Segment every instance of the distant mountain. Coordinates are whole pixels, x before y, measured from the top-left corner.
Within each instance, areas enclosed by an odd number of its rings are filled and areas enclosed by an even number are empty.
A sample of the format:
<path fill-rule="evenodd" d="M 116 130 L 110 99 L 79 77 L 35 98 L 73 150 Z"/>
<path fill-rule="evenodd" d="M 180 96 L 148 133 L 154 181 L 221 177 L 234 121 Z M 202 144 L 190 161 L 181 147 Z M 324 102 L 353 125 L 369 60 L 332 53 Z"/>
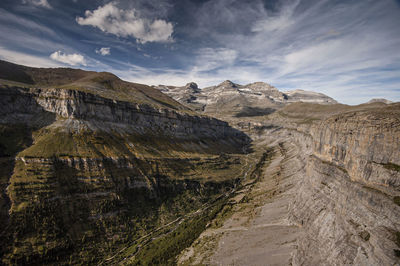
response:
<path fill-rule="evenodd" d="M 262 82 L 257 82 L 244 85 L 234 83 L 231 81 L 227 80 L 217 85 L 201 89 L 193 82 L 181 87 L 168 86 L 160 85 L 155 87 L 181 103 L 195 110 L 219 117 L 232 116 L 240 117 L 245 116 L 258 116 L 268 114 L 292 102 L 303 102 L 325 104 L 336 104 L 337 102 L 330 97 L 323 94 L 309 91 L 299 90 L 286 92 L 282 92 L 270 84 Z"/>
<path fill-rule="evenodd" d="M 299 90 L 295 90 L 291 91 L 288 91 L 284 93 L 288 96 L 288 101 L 286 102 L 306 102 L 310 103 L 329 104 L 337 104 L 338 102 L 332 98 L 324 94 L 311 91 Z"/>
<path fill-rule="evenodd" d="M 382 103 L 389 104 L 393 103 L 392 101 L 382 98 L 374 98 L 367 102 L 367 104 L 372 103 Z"/>

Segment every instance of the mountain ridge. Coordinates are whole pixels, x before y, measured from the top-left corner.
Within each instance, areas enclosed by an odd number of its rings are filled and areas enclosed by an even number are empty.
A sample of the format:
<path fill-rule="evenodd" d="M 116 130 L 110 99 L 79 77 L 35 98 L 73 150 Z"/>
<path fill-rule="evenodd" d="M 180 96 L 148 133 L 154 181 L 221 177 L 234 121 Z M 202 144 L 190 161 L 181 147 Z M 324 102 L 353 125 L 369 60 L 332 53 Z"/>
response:
<path fill-rule="evenodd" d="M 159 89 L 179 102 L 199 112 L 218 116 L 220 112 L 222 117 L 231 113 L 231 116 L 238 115 L 248 114 L 252 116 L 260 113 L 258 112 L 249 112 L 250 109 L 259 110 L 268 108 L 268 110 L 278 110 L 288 104 L 295 102 L 307 102 L 325 104 L 337 104 L 337 101 L 321 93 L 299 90 L 284 92 L 279 91 L 276 87 L 264 82 L 255 82 L 244 85 L 236 84 L 229 80 L 226 80 L 217 85 L 198 89 L 197 83 L 195 92 L 186 86 L 178 87 L 161 85 L 152 87 Z M 196 84 L 192 82 L 187 84 Z"/>

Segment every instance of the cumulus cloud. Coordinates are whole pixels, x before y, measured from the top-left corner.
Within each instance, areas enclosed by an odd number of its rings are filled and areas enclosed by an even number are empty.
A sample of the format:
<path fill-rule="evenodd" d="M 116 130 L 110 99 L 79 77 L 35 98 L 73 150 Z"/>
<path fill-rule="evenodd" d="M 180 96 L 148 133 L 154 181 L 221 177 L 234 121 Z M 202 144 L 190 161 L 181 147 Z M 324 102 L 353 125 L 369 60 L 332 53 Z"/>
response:
<path fill-rule="evenodd" d="M 173 27 L 172 23 L 159 19 L 152 20 L 144 18 L 141 18 L 138 11 L 134 9 L 125 10 L 118 8 L 116 2 L 112 2 L 98 8 L 93 11 L 87 10 L 84 17 L 77 17 L 76 20 L 78 24 L 96 27 L 104 32 L 123 37 L 134 37 L 139 43 L 154 42 L 171 42 L 172 40 Z"/>
<path fill-rule="evenodd" d="M 94 51 L 98 54 L 101 54 L 103 56 L 109 55 L 111 54 L 110 49 L 109 47 L 103 47 L 99 49 L 97 49 Z"/>
<path fill-rule="evenodd" d="M 22 0 L 23 4 L 30 4 L 36 6 L 50 9 L 52 8 L 50 4 L 49 4 L 47 0 Z"/>
<path fill-rule="evenodd" d="M 74 66 L 78 65 L 82 65 L 86 66 L 86 61 L 83 55 L 75 53 L 71 54 L 66 54 L 60 51 L 56 51 L 50 55 L 50 58 L 56 61 L 66 64 Z"/>

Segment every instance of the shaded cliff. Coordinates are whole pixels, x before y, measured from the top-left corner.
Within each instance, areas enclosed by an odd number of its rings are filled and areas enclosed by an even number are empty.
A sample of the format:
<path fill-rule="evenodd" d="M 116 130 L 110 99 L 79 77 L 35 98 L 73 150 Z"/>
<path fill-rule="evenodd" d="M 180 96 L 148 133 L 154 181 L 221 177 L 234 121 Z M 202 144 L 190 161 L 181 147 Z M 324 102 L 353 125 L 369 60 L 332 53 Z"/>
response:
<path fill-rule="evenodd" d="M 2 73 L 0 84 L 0 150 L 1 161 L 0 182 L 1 255 L 3 263 L 10 264 L 57 263 L 97 263 L 153 230 L 199 208 L 232 188 L 243 173 L 242 164 L 250 138 L 221 120 L 198 115 L 160 92 L 148 86 L 121 81 L 111 74 L 69 69 L 35 69 L 1 62 L 0 66 L 10 71 Z"/>

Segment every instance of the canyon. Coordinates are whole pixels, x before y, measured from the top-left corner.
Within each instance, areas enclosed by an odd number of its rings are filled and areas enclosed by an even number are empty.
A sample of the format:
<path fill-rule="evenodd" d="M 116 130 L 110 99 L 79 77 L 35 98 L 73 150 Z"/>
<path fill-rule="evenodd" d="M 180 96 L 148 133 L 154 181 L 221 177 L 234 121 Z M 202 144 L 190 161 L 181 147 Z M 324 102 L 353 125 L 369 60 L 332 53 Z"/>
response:
<path fill-rule="evenodd" d="M 0 61 L 0 187 L 1 259 L 3 264 L 120 264 L 147 265 L 151 264 L 212 265 L 397 265 L 400 258 L 400 104 L 381 100 L 355 106 L 344 105 L 323 94 L 305 91 L 282 92 L 267 83 L 259 82 L 241 85 L 226 81 L 216 86 L 201 89 L 194 83 L 179 87 L 161 85 L 152 87 L 123 81 L 111 74 L 71 69 L 42 69 L 26 67 Z"/>

